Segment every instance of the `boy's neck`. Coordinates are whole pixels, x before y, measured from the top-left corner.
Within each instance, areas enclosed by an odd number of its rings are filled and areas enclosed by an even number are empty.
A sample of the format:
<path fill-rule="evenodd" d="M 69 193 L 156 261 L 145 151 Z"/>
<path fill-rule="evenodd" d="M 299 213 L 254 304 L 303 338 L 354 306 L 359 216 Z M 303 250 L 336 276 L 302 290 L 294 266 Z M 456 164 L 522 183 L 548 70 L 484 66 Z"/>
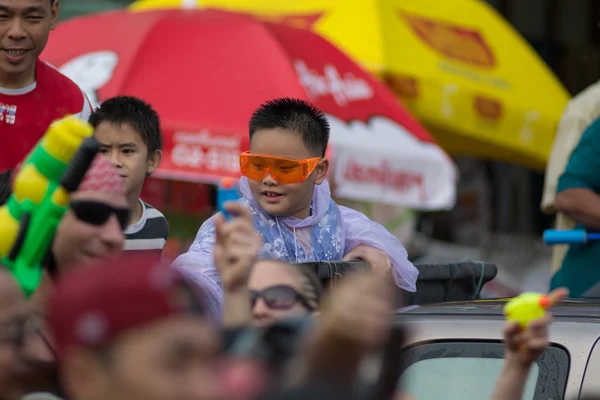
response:
<path fill-rule="evenodd" d="M 129 225 L 132 225 L 138 222 L 141 218 L 143 214 L 143 208 L 140 202 L 140 198 L 141 191 L 136 191 L 128 194 L 128 200 L 130 207 L 131 212 L 130 213 Z"/>
<path fill-rule="evenodd" d="M 292 214 L 291 216 L 300 219 L 304 219 L 308 218 L 311 214 L 311 207 L 309 206 L 308 208 L 302 209 L 297 212 Z"/>

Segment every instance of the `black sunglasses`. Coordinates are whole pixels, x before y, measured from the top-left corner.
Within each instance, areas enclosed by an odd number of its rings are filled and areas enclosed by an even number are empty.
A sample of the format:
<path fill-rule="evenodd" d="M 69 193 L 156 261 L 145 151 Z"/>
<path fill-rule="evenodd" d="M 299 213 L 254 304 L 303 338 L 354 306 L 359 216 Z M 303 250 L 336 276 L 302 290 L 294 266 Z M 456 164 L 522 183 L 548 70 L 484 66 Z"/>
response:
<path fill-rule="evenodd" d="M 262 291 L 250 290 L 251 302 L 251 306 L 253 309 L 259 298 L 262 298 L 268 307 L 275 310 L 287 310 L 293 307 L 296 303 L 300 302 L 304 307 L 311 311 L 315 310 L 308 302 L 305 297 L 296 291 L 293 287 L 286 285 L 276 285 L 263 289 Z"/>
<path fill-rule="evenodd" d="M 91 225 L 100 226 L 106 223 L 113 214 L 117 217 L 122 230 L 126 229 L 129 223 L 129 218 L 130 212 L 129 208 L 116 208 L 102 202 L 89 200 L 72 200 L 70 203 L 70 207 L 73 211 L 76 217 L 81 221 Z"/>

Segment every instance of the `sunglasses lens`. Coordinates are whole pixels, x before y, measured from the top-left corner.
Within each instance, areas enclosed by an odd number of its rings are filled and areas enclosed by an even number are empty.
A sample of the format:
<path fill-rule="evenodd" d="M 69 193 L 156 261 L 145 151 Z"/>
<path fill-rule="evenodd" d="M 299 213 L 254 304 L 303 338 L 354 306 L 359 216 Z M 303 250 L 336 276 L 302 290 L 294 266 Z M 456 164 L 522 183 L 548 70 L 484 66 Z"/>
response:
<path fill-rule="evenodd" d="M 305 180 L 303 164 L 300 161 L 261 156 L 242 154 L 240 161 L 240 165 L 242 174 L 252 180 L 262 180 L 268 171 L 278 183 L 285 184 L 298 183 Z"/>
<path fill-rule="evenodd" d="M 285 286 L 278 286 L 269 288 L 263 291 L 262 296 L 265 301 L 270 308 L 279 310 L 292 308 L 296 302 L 297 298 L 296 293 L 293 288 Z"/>
<path fill-rule="evenodd" d="M 252 290 L 250 292 L 250 296 L 251 308 L 255 308 L 254 307 L 257 301 L 260 296 L 260 293 L 256 291 Z"/>
<path fill-rule="evenodd" d="M 115 214 L 122 229 L 127 228 L 129 221 L 129 209 L 114 208 L 104 203 L 92 201 L 71 201 L 71 208 L 79 220 L 92 225 L 99 226 L 104 224 L 108 221 L 112 214 Z"/>
<path fill-rule="evenodd" d="M 95 202 L 77 201 L 73 201 L 71 204 L 71 208 L 79 220 L 86 223 L 97 226 L 102 225 L 109 219 L 112 213 L 112 208 L 104 204 Z"/>
<path fill-rule="evenodd" d="M 242 169 L 242 171 L 249 179 L 256 180 L 261 180 L 264 176 L 267 170 L 270 169 L 268 161 L 264 157 L 250 156 L 245 156 L 245 163 L 244 161 L 245 168 Z"/>

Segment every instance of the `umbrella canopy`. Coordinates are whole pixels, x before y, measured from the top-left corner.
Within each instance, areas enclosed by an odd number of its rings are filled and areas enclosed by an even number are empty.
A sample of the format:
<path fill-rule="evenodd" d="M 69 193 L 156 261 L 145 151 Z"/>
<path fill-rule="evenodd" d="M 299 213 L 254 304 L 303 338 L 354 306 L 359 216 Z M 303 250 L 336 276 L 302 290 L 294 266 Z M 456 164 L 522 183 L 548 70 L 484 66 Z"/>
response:
<path fill-rule="evenodd" d="M 338 196 L 402 205 L 422 209 L 437 209 L 453 207 L 455 192 L 455 169 L 451 161 L 416 120 L 400 106 L 391 92 L 323 38 L 309 31 L 276 24 L 260 22 L 246 15 L 217 11 L 171 10 L 142 13 L 119 11 L 76 18 L 58 26 L 42 57 L 78 83 L 95 103 L 119 94 L 139 96 L 152 104 L 161 115 L 165 145 L 163 162 L 157 174 L 162 177 L 213 182 L 225 176 L 239 176 L 238 154 L 248 149 L 248 121 L 253 110 L 268 99 L 287 96 L 311 100 L 328 115 L 332 128 L 333 166 Z"/>
<path fill-rule="evenodd" d="M 477 0 L 290 0 L 277 2 L 270 0 L 139 0 L 130 7 L 139 11 L 156 7 L 180 7 L 185 4 L 189 6 L 215 7 L 252 13 L 261 18 L 309 28 L 321 34 L 349 54 L 366 68 L 384 79 L 418 118 L 425 122 L 441 145 L 452 153 L 479 156 L 517 163 L 542 170 L 549 155 L 557 124 L 569 98 L 567 92 L 535 52 L 512 27 L 485 2 Z"/>

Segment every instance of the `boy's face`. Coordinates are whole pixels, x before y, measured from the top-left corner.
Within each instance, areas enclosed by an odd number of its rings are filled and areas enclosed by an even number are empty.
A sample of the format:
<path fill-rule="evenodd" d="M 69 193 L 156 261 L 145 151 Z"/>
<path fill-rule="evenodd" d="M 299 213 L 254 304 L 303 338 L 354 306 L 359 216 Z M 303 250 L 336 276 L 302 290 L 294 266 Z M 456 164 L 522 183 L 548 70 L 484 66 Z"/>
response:
<path fill-rule="evenodd" d="M 101 152 L 108 157 L 117 168 L 120 174 L 125 179 L 128 194 L 136 194 L 138 197 L 147 175 L 153 173 L 159 165 L 161 158 L 161 152 L 157 151 L 152 154 L 148 154 L 148 148 L 144 142 L 140 133 L 129 123 L 118 124 L 106 121 L 99 124 L 95 130 L 95 136 L 100 144 Z"/>
<path fill-rule="evenodd" d="M 310 206 L 314 190 L 314 185 L 323 183 L 326 177 L 328 166 L 328 161 L 323 159 L 308 178 L 303 182 L 291 184 L 279 184 L 268 171 L 262 180 L 258 181 L 249 179 L 249 185 L 255 200 L 266 213 L 276 216 L 293 216 L 299 218 L 307 218 L 310 214 Z M 278 157 L 300 160 L 312 158 L 316 156 L 308 150 L 304 144 L 300 135 L 288 130 L 279 128 L 258 129 L 252 137 L 250 145 L 250 152 L 254 154 L 263 154 Z"/>

